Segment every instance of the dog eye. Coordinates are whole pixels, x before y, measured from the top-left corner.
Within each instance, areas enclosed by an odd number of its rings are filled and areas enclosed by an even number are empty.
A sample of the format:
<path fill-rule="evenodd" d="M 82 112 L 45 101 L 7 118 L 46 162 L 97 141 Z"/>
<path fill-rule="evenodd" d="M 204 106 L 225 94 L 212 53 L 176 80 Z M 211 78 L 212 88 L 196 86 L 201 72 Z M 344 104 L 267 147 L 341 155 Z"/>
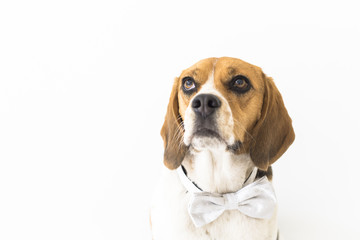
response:
<path fill-rule="evenodd" d="M 234 82 L 234 86 L 239 88 L 243 88 L 246 87 L 247 84 L 245 80 L 243 79 L 238 79 Z"/>
<path fill-rule="evenodd" d="M 249 90 L 251 86 L 249 81 L 246 77 L 242 75 L 238 75 L 233 78 L 230 83 L 230 89 L 231 89 L 236 92 L 241 93 L 243 93 Z"/>
<path fill-rule="evenodd" d="M 184 91 L 188 92 L 194 90 L 196 87 L 194 79 L 190 77 L 185 77 L 183 80 L 183 85 L 182 83 L 183 89 Z"/>

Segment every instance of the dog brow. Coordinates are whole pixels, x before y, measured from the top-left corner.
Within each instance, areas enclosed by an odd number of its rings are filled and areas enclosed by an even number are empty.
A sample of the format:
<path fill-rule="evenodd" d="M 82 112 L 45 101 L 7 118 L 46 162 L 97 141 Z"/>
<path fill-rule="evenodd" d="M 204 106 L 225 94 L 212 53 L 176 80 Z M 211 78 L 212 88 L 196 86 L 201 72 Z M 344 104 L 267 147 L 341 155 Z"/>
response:
<path fill-rule="evenodd" d="M 197 74 L 199 70 L 200 69 L 196 68 L 189 73 L 193 76 L 197 76 Z"/>
<path fill-rule="evenodd" d="M 232 67 L 228 67 L 228 74 L 231 76 L 235 74 L 236 73 L 236 69 Z"/>

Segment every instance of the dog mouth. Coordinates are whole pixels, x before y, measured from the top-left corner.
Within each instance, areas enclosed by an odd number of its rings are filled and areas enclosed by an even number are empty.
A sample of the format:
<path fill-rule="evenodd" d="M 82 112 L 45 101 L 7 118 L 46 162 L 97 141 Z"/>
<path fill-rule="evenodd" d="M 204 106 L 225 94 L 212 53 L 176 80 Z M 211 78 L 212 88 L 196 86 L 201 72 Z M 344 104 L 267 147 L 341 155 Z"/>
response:
<path fill-rule="evenodd" d="M 242 142 L 238 140 L 239 141 L 235 141 L 235 143 L 230 145 L 227 145 L 227 150 L 229 151 L 236 152 L 241 148 L 242 144 Z"/>
<path fill-rule="evenodd" d="M 240 141 L 235 141 L 234 143 L 230 144 L 224 139 L 221 136 L 218 132 L 207 128 L 203 128 L 199 129 L 192 134 L 192 136 L 191 141 L 194 137 L 207 138 L 213 138 L 218 140 L 226 145 L 226 149 L 229 151 L 235 152 L 239 150 L 242 145 L 242 142 Z"/>
<path fill-rule="evenodd" d="M 194 131 L 193 138 L 194 136 L 205 137 L 213 137 L 219 139 L 219 140 L 224 141 L 221 137 L 220 134 L 213 130 L 205 128 L 202 128 L 200 129 L 195 132 Z"/>

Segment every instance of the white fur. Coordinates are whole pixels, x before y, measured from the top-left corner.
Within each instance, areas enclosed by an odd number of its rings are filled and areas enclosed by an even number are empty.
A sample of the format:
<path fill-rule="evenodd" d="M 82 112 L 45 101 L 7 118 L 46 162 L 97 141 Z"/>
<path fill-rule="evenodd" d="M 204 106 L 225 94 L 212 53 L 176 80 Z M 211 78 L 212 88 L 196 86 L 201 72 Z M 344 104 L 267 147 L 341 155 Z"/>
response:
<path fill-rule="evenodd" d="M 212 72 L 209 76 L 205 84 L 201 86 L 201 88 L 197 94 L 190 100 L 189 106 L 191 106 L 193 99 L 195 99 L 197 95 L 202 94 L 212 94 L 218 97 L 222 103 L 220 109 L 217 110 L 216 115 L 216 120 L 219 127 L 219 134 L 226 142 L 228 146 L 234 144 L 235 139 L 233 135 L 233 129 L 234 123 L 231 110 L 229 105 L 226 100 L 219 91 L 217 91 L 214 85 L 214 68 Z M 188 107 L 185 112 L 184 123 L 185 132 L 184 135 L 184 142 L 187 146 L 191 144 L 193 133 L 193 127 L 196 115 L 192 108 Z"/>
<path fill-rule="evenodd" d="M 152 231 L 154 240 L 207 240 L 211 239 L 226 240 L 275 240 L 277 235 L 277 217 L 276 210 L 271 220 L 255 219 L 246 216 L 237 210 L 226 211 L 217 219 L 213 222 L 197 229 L 192 222 L 188 214 L 187 207 L 190 195 L 186 191 L 179 179 L 176 171 L 164 168 L 163 175 L 154 197 L 153 204 L 151 209 Z M 195 164 L 193 169 L 187 167 L 189 177 L 199 185 L 204 191 L 221 192 L 232 192 L 238 190 L 241 186 L 245 179 L 244 169 L 248 169 L 252 164 L 248 155 L 241 155 L 236 158 L 232 158 L 229 154 L 221 154 L 220 151 L 216 153 L 204 150 L 200 154 L 196 154 Z M 218 153 L 221 158 L 215 158 Z M 185 161 L 183 165 L 188 165 Z"/>
<path fill-rule="evenodd" d="M 251 218 L 244 215 L 238 210 L 230 210 L 226 211 L 217 219 L 213 222 L 199 228 L 195 227 L 188 214 L 187 208 L 190 196 L 180 181 L 176 171 L 165 168 L 159 185 L 155 193 L 151 210 L 152 231 L 154 240 L 227 240 L 275 240 L 277 235 L 277 216 L 276 211 L 271 219 L 268 220 Z M 215 138 L 203 137 L 193 137 L 193 126 L 195 119 L 195 115 L 191 107 L 188 107 L 185 113 L 184 125 L 185 129 L 184 142 L 186 145 L 190 145 L 189 150 L 182 163 L 186 169 L 189 178 L 205 191 L 220 193 L 234 192 L 240 189 L 254 166 L 248 154 L 236 155 L 227 150 L 227 145 L 233 144 L 235 139 L 232 133 L 233 127 L 233 121 L 230 108 L 224 97 L 214 88 L 214 77 L 212 72 L 209 77 L 208 81 L 204 84 L 198 94 L 205 93 L 211 93 L 217 96 L 222 102 L 220 111 L 221 115 L 216 116 L 218 126 L 220 126 L 219 133 L 223 140 L 219 140 Z"/>

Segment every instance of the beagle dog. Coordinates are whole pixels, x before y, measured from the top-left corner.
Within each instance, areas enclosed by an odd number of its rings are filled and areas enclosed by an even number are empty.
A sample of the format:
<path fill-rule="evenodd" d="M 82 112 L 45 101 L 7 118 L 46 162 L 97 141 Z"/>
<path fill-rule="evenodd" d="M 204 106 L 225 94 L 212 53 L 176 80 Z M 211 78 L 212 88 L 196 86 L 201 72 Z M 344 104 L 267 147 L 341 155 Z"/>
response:
<path fill-rule="evenodd" d="M 285 107 L 281 96 L 272 79 L 266 76 L 259 67 L 235 58 L 224 57 L 204 59 L 184 71 L 174 81 L 165 119 L 161 132 L 164 143 L 164 171 L 160 182 L 154 194 L 150 217 L 153 240 L 200 240 L 204 239 L 223 240 L 268 240 L 278 239 L 277 206 L 273 195 L 267 195 L 268 200 L 258 205 L 249 205 L 237 203 L 230 208 L 226 206 L 215 218 L 204 223 L 196 224 L 195 217 L 190 214 L 190 203 L 196 194 L 206 198 L 211 195 L 217 197 L 233 195 L 238 192 L 249 190 L 255 194 L 260 182 L 271 186 L 272 171 L 271 166 L 288 148 L 294 140 L 295 136 L 290 118 Z M 271 211 L 267 213 L 267 217 L 254 217 L 245 211 L 253 212 L 266 207 L 271 200 Z M 216 200 L 203 204 L 202 209 L 214 204 Z M 242 204 L 245 210 L 235 209 Z M 193 193 L 190 188 L 194 189 L 199 193 Z M 253 196 L 248 199 L 261 199 Z M 249 176 L 253 176 L 249 185 Z M 223 198 L 220 202 L 226 202 Z"/>

